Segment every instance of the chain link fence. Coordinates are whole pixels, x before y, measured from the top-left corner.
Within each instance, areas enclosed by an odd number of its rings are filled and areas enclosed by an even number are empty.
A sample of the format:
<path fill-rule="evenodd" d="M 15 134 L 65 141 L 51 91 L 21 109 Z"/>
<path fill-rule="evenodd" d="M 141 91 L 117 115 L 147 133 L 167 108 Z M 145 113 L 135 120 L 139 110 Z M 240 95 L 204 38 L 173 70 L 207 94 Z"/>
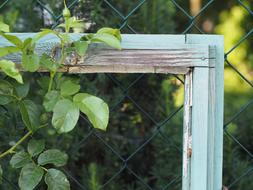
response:
<path fill-rule="evenodd" d="M 96 189 L 90 184 L 96 183 L 100 189 L 181 189 L 182 125 L 183 76 L 167 75 L 133 74 L 129 75 L 113 74 L 94 74 L 80 77 L 83 90 L 97 95 L 104 98 L 110 106 L 111 115 L 108 132 L 102 133 L 92 128 L 84 115 L 73 134 L 61 137 L 60 136 L 56 146 L 65 147 L 71 157 L 68 165 L 64 170 L 71 181 L 72 189 Z M 253 63 L 252 44 L 253 24 L 252 20 L 253 14 L 252 8 L 253 4 L 249 1 L 239 0 L 227 0 L 222 2 L 213 0 L 191 0 L 187 1 L 177 0 L 140 0 L 126 1 L 106 0 L 82 1 L 74 0 L 67 3 L 75 15 L 85 20 L 87 24 L 87 31 L 91 32 L 102 26 L 119 27 L 123 33 L 174 33 L 178 34 L 195 33 L 217 33 L 225 35 L 225 105 L 224 144 L 224 162 L 223 182 L 225 189 L 238 189 L 251 190 L 253 186 L 252 177 L 253 163 L 253 139 L 250 133 L 253 125 L 252 114 Z M 62 2 L 57 1 L 37 0 L 18 1 L 14 0 L 2 0 L 0 4 L 0 16 L 11 24 L 15 31 L 35 32 L 45 26 L 54 28 L 61 20 Z M 5 189 L 18 189 L 11 175 L 4 178 Z"/>

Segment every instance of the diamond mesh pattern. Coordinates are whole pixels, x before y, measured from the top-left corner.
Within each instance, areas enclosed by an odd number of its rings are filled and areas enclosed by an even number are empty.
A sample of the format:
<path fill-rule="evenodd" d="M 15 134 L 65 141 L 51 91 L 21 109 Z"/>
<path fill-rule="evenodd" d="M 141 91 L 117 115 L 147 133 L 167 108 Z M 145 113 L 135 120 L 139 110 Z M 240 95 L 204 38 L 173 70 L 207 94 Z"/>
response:
<path fill-rule="evenodd" d="M 94 88 L 89 87 L 89 91 L 104 97 L 108 101 L 111 106 L 111 126 L 118 126 L 107 134 L 101 133 L 93 129 L 84 115 L 79 123 L 80 126 L 86 125 L 79 130 L 86 135 L 81 139 L 76 139 L 75 147 L 70 147 L 70 151 L 71 155 L 82 155 L 82 152 L 88 151 L 90 155 L 84 163 L 89 164 L 91 159 L 98 161 L 103 159 L 102 165 L 107 165 L 108 171 L 101 171 L 106 173 L 101 181 L 101 189 L 113 189 L 115 183 L 122 183 L 122 181 L 133 183 L 127 188 L 134 189 L 180 189 L 181 171 L 181 161 L 177 161 L 177 166 L 169 166 L 167 174 L 161 173 L 162 179 L 159 183 L 155 183 L 157 176 L 153 174 L 152 167 L 138 163 L 140 155 L 144 155 L 156 157 L 154 148 L 159 148 L 164 149 L 165 153 L 161 155 L 172 157 L 163 157 L 169 163 L 169 159 L 174 159 L 181 158 L 181 140 L 172 136 L 180 136 L 181 132 L 179 129 L 182 118 L 182 106 L 171 106 L 167 110 L 163 106 L 169 101 L 159 99 L 159 95 L 146 92 L 152 88 L 157 89 L 162 87 L 153 85 L 149 80 L 160 81 L 158 80 L 167 81 L 169 76 L 153 76 L 144 74 L 127 76 L 107 74 L 102 74 L 98 75 L 90 75 L 82 81 L 94 84 Z M 237 125 L 241 128 L 245 128 L 249 130 L 253 122 L 250 117 L 253 101 L 251 92 L 247 101 L 239 101 L 238 106 L 233 111 L 233 115 L 227 113 L 230 108 L 229 104 L 231 100 L 225 95 L 224 154 L 224 182 L 226 187 L 230 189 L 252 189 L 253 186 L 242 186 L 242 183 L 246 183 L 250 180 L 253 169 L 252 160 L 253 162 L 252 146 L 245 144 L 245 135 L 251 134 L 239 134 L 234 132 L 234 126 Z M 192 16 L 188 10 L 188 1 L 170 0 L 168 5 L 173 8 L 172 12 L 175 16 L 171 16 L 171 29 L 170 33 L 214 33 L 218 31 L 209 30 L 206 26 L 210 26 L 210 21 L 203 22 L 203 17 L 213 18 L 213 23 L 218 23 L 220 13 L 224 10 L 226 3 L 230 5 L 230 9 L 234 6 L 243 11 L 245 17 L 252 21 L 253 12 L 248 1 L 240 0 L 230 0 L 224 1 L 224 8 L 218 1 L 212 0 L 203 0 L 201 9 Z M 139 14 L 141 9 L 151 1 L 145 0 L 133 1 L 128 4 L 125 3 L 121 5 L 112 0 L 94 0 L 94 6 L 99 5 L 105 10 L 105 19 L 99 24 L 111 24 L 110 19 L 116 19 L 118 24 L 112 27 L 118 27 L 124 32 L 130 33 L 148 32 L 144 27 L 140 26 L 134 22 L 135 18 L 145 16 Z M 228 47 L 226 47 L 225 56 L 225 66 L 227 71 L 236 78 L 241 81 L 242 85 L 247 85 L 253 89 L 253 84 L 246 71 L 240 69 L 239 64 L 232 54 L 238 54 L 237 50 L 246 43 L 252 45 L 253 24 L 246 24 L 244 33 Z M 33 0 L 31 5 L 40 9 L 42 13 L 42 17 L 46 15 L 54 22 L 48 24 L 53 28 L 61 21 L 61 14 L 51 10 L 49 1 Z M 68 169 L 64 170 L 69 176 L 75 189 L 89 189 L 87 182 L 79 181 L 78 174 L 74 174 Z M 135 125 L 135 134 L 128 131 L 133 129 L 122 132 L 121 127 L 129 124 L 129 120 L 125 117 L 126 114 L 128 118 L 137 116 Z M 0 14 L 10 7 L 15 7 L 17 1 L 13 0 L 8 0 L 0 2 Z M 67 4 L 71 10 L 78 14 L 78 11 L 84 10 L 78 0 L 73 0 Z M 179 84 L 174 86 L 172 90 L 177 90 L 183 83 L 179 76 L 175 76 L 168 79 Z M 239 151 L 248 164 L 235 163 L 233 159 Z M 142 97 L 144 97 L 151 102 L 151 107 L 141 103 Z M 112 161 L 108 161 L 103 155 L 106 152 L 113 157 Z M 4 177 L 5 182 L 10 184 L 10 188 L 16 188 L 16 185 Z M 152 106 L 161 106 L 158 113 L 152 112 Z M 47 23 L 37 23 L 39 29 Z M 109 139 L 116 138 L 121 145 Z M 100 82 L 94 82 L 94 77 L 99 79 Z M 149 142 L 154 142 L 158 145 L 155 147 Z M 119 120 L 123 123 L 115 123 L 114 120 Z M 225 83 L 225 90 L 230 85 Z M 157 4 L 166 2 L 158 0 Z M 233 18 L 227 17 L 226 22 Z M 113 92 L 108 94 L 108 88 Z M 79 14 L 86 18 L 86 14 Z M 240 91 L 236 98 L 240 98 Z M 142 161 L 146 164 L 155 164 Z M 163 27 L 158 25 L 153 28 Z M 224 39 L 232 37 L 228 35 Z M 167 166 L 161 165 L 161 167 L 167 168 Z M 100 92 L 96 91 L 99 86 Z M 94 147 L 99 147 L 97 151 Z M 230 147 L 229 152 L 226 147 Z M 86 90 L 87 86 L 82 87 Z M 162 31 L 159 33 L 166 33 Z"/>

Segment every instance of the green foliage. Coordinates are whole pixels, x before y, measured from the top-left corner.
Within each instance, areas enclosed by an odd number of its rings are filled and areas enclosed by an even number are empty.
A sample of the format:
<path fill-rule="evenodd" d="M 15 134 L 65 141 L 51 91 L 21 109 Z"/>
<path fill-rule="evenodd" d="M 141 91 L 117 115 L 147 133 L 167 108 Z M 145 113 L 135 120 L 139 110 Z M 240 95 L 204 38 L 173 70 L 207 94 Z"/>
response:
<path fill-rule="evenodd" d="M 66 181 L 68 184 L 68 181 L 63 173 L 53 168 L 49 169 L 44 168 L 45 165 L 51 164 L 57 167 L 64 166 L 66 163 L 68 158 L 67 154 L 57 149 L 49 149 L 42 152 L 45 147 L 45 140 L 39 140 L 31 139 L 28 144 L 28 152 L 24 151 L 19 152 L 14 154 L 10 161 L 11 166 L 14 168 L 21 168 L 18 183 L 21 190 L 33 190 L 41 181 L 46 171 L 45 180 L 49 187 L 52 186 L 52 182 L 56 183 L 60 187 L 66 186 Z M 37 163 L 35 160 L 37 157 Z M 55 188 L 58 186 L 56 184 Z M 64 180 L 62 179 L 64 176 Z"/>
<path fill-rule="evenodd" d="M 0 80 L 0 94 L 1 96 L 0 101 L 0 105 L 5 105 L 13 101 L 13 90 L 14 90 L 12 85 L 8 82 L 4 80 Z"/>
<path fill-rule="evenodd" d="M 39 61 L 40 63 L 39 56 L 35 54 L 27 55 L 28 54 L 23 54 L 22 59 L 22 64 L 23 68 L 27 71 L 34 72 L 38 70 L 39 66 Z"/>
<path fill-rule="evenodd" d="M 67 99 L 62 99 L 64 100 L 59 100 L 56 104 L 53 110 L 52 124 L 56 130 L 60 133 L 65 133 L 71 131 L 76 125 L 79 118 L 79 110 L 77 106 L 71 101 Z"/>
<path fill-rule="evenodd" d="M 39 120 L 41 113 L 39 107 L 33 101 L 29 100 L 24 100 L 19 102 L 19 107 L 22 118 L 23 121 L 28 130 L 34 132 L 39 129 L 40 125 L 40 120 Z"/>
<path fill-rule="evenodd" d="M 108 126 L 109 114 L 109 109 L 107 104 L 101 99 L 95 96 L 85 93 L 80 93 L 75 95 L 73 100 L 75 104 L 79 107 L 80 111 L 87 115 L 87 116 L 94 127 L 102 130 L 106 130 L 107 124 Z"/>
<path fill-rule="evenodd" d="M 68 180 L 65 175 L 61 171 L 54 169 L 49 169 L 45 176 L 45 183 L 47 184 L 48 188 L 48 190 L 68 190 L 70 189 L 70 185 Z"/>
<path fill-rule="evenodd" d="M 9 27 L 10 26 L 2 22 L 0 22 L 0 31 L 3 32 L 9 32 L 10 31 Z"/>
<path fill-rule="evenodd" d="M 59 25 L 58 28 L 63 28 L 64 33 L 55 30 L 47 29 L 43 29 L 32 38 L 22 40 L 15 36 L 5 32 L 9 32 L 9 26 L 0 21 L 0 36 L 9 42 L 12 46 L 0 47 L 0 67 L 1 71 L 14 80 L 4 79 L 0 79 L 0 105 L 5 106 L 6 110 L 12 110 L 16 119 L 21 119 L 24 129 L 29 132 L 19 140 L 8 150 L 0 154 L 0 159 L 9 154 L 14 154 L 10 160 L 10 165 L 16 169 L 21 169 L 19 177 L 18 184 L 21 190 L 32 190 L 36 188 L 44 176 L 44 180 L 49 190 L 57 190 L 55 189 L 67 190 L 71 188 L 68 180 L 64 173 L 57 169 L 51 168 L 50 169 L 44 168 L 49 166 L 62 167 L 67 163 L 68 155 L 56 148 L 45 149 L 45 140 L 48 140 L 48 136 L 43 136 L 40 140 L 32 139 L 28 142 L 26 151 L 20 147 L 29 136 L 39 134 L 45 134 L 49 131 L 53 134 L 67 133 L 73 130 L 77 124 L 81 110 L 88 118 L 95 128 L 106 130 L 109 116 L 109 109 L 106 103 L 101 99 L 91 95 L 80 92 L 81 87 L 78 80 L 71 77 L 66 77 L 58 73 L 58 69 L 62 67 L 68 55 L 72 53 L 81 57 L 85 56 L 87 50 L 92 43 L 103 43 L 117 49 L 121 49 L 120 44 L 121 39 L 119 30 L 108 28 L 101 29 L 97 34 L 90 34 L 91 38 L 85 38 L 83 37 L 76 41 L 72 41 L 69 35 L 70 31 L 80 28 L 84 28 L 84 23 L 72 16 L 65 3 L 65 7 L 63 11 L 64 23 Z M 33 73 L 41 69 L 47 69 L 50 73 L 50 77 L 42 77 L 36 81 L 36 88 L 41 87 L 36 92 L 31 90 L 30 85 L 34 86 L 35 81 L 23 82 L 23 78 L 17 68 L 15 63 L 7 59 L 7 56 L 15 53 L 21 54 L 21 66 L 23 70 Z M 36 45 L 41 39 L 50 34 L 55 35 L 60 41 L 60 46 L 54 48 L 58 56 L 46 54 L 39 55 L 36 50 Z M 2 179 L 2 168 L 0 168 L 0 179 Z M 16 152 L 16 148 L 21 150 Z"/>
<path fill-rule="evenodd" d="M 0 60 L 0 67 L 3 72 L 10 77 L 15 79 L 17 82 L 22 83 L 23 83 L 23 80 L 21 75 L 16 67 L 14 62 L 7 60 Z"/>
<path fill-rule="evenodd" d="M 14 168 L 21 168 L 25 166 L 26 164 L 31 163 L 32 159 L 31 161 L 30 155 L 26 152 L 23 151 L 19 152 L 13 155 L 10 161 L 11 166 Z"/>
<path fill-rule="evenodd" d="M 54 90 L 47 92 L 44 98 L 43 107 L 44 105 L 45 110 L 49 112 L 52 111 L 53 111 L 54 108 L 56 104 L 60 99 L 60 92 L 55 90 Z"/>
<path fill-rule="evenodd" d="M 80 56 L 84 56 L 88 48 L 88 44 L 89 45 L 87 41 L 77 41 L 73 43 L 76 49 L 78 55 Z"/>
<path fill-rule="evenodd" d="M 51 149 L 47 150 L 40 154 L 38 158 L 38 164 L 43 166 L 48 164 L 52 164 L 56 166 L 57 167 L 64 166 L 67 162 L 68 157 L 67 154 L 64 153 L 56 149 Z"/>
<path fill-rule="evenodd" d="M 26 165 L 21 169 L 21 171 L 18 183 L 21 190 L 32 190 L 38 185 L 42 178 L 44 174 L 44 172 L 42 168 L 38 166 L 33 163 L 31 163 Z"/>
<path fill-rule="evenodd" d="M 32 157 L 36 156 L 42 152 L 45 148 L 45 141 L 44 139 L 40 140 L 37 140 L 33 139 L 29 141 L 28 146 L 28 152 Z"/>
<path fill-rule="evenodd" d="M 67 80 L 62 83 L 60 89 L 61 87 L 60 94 L 63 96 L 70 96 L 76 94 L 78 91 L 79 93 L 80 87 L 81 86 L 75 83 L 70 80 Z"/>
<path fill-rule="evenodd" d="M 2 166 L 0 164 L 0 186 L 2 184 L 2 180 L 3 172 Z"/>
<path fill-rule="evenodd" d="M 89 176 L 90 174 L 89 180 L 89 184 L 88 182 L 90 190 L 99 190 L 101 187 L 100 182 L 99 184 L 98 173 L 97 165 L 95 163 L 91 163 L 88 168 Z"/>

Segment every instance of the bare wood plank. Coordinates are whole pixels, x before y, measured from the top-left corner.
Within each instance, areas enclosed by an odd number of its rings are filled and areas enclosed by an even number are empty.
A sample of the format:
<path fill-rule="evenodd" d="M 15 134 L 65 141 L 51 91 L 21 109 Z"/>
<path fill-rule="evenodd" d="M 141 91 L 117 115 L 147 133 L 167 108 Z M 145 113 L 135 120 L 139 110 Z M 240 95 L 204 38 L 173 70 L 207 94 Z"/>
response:
<path fill-rule="evenodd" d="M 173 67 L 165 66 L 167 67 L 151 66 L 144 66 L 146 67 L 133 65 L 131 66 L 123 66 L 125 65 L 117 66 L 118 65 L 110 66 L 98 66 L 82 65 L 78 65 L 76 66 L 66 66 L 65 68 L 67 73 L 158 73 L 169 74 L 167 73 L 176 74 L 186 74 L 189 70 L 189 68 L 185 67 Z"/>
<path fill-rule="evenodd" d="M 192 79 L 192 70 L 191 70 L 185 75 L 184 90 L 185 94 L 184 95 L 184 114 L 183 133 L 183 157 L 182 184 L 182 189 L 185 190 L 190 190 L 190 175 L 191 163 L 192 143 L 192 136 L 191 132 L 192 122 L 192 86 L 193 88 Z"/>

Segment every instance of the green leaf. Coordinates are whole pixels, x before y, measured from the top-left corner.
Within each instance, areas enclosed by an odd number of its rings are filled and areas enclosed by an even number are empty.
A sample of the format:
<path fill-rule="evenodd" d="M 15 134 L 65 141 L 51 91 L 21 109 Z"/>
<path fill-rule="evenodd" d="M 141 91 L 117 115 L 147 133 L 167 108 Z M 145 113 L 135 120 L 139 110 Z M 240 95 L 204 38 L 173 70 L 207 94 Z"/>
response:
<path fill-rule="evenodd" d="M 13 155 L 10 161 L 11 166 L 14 168 L 20 168 L 26 165 L 27 164 L 32 162 L 32 161 L 29 154 L 26 152 L 22 151 L 20 152 L 19 152 Z"/>
<path fill-rule="evenodd" d="M 8 82 L 4 80 L 0 80 L 0 105 L 5 105 L 9 103 L 15 99 L 11 96 L 13 96 L 13 86 Z"/>
<path fill-rule="evenodd" d="M 44 68 L 48 69 L 50 71 L 56 71 L 60 66 L 57 62 L 53 61 L 51 57 L 49 55 L 45 54 L 43 54 L 40 59 L 40 65 Z"/>
<path fill-rule="evenodd" d="M 26 54 L 22 54 L 22 65 L 24 69 L 31 72 L 35 72 L 37 69 L 38 71 L 40 60 L 39 56 L 36 54 L 32 54 L 28 55 Z"/>
<path fill-rule="evenodd" d="M 3 32 L 10 32 L 10 30 L 9 25 L 6 24 L 0 21 L 0 31 Z"/>
<path fill-rule="evenodd" d="M 1 35 L 10 42 L 16 46 L 20 49 L 23 47 L 23 43 L 18 37 L 13 35 L 0 33 L 0 35 Z"/>
<path fill-rule="evenodd" d="M 3 177 L 2 179 L 3 174 L 3 170 L 1 164 L 0 167 L 0 184 L 2 184 L 2 183 Z"/>
<path fill-rule="evenodd" d="M 24 123 L 28 130 L 33 132 L 39 129 L 40 123 L 40 110 L 38 106 L 33 102 L 30 100 L 19 101 L 19 108 L 21 113 L 22 119 Z"/>
<path fill-rule="evenodd" d="M 20 49 L 14 46 L 6 46 L 4 47 L 0 47 L 0 57 L 6 56 L 6 55 L 19 52 L 20 50 Z"/>
<path fill-rule="evenodd" d="M 99 29 L 97 32 L 97 34 L 109 34 L 114 36 L 120 41 L 122 41 L 121 34 L 120 30 L 107 27 L 106 27 Z"/>
<path fill-rule="evenodd" d="M 60 24 L 56 27 L 60 27 L 65 28 L 65 31 L 68 32 L 71 28 L 76 29 L 81 29 L 85 28 L 85 24 L 80 20 L 76 19 L 76 17 L 69 17 L 71 18 L 65 17 L 65 23 L 61 24 Z"/>
<path fill-rule="evenodd" d="M 28 50 L 33 51 L 34 49 L 34 45 L 33 47 L 32 40 L 34 39 L 30 38 L 26 38 L 28 39 L 25 39 L 23 43 L 22 50 L 23 52 L 27 52 Z"/>
<path fill-rule="evenodd" d="M 32 44 L 34 44 L 38 41 L 45 36 L 49 34 L 53 34 L 57 36 L 58 36 L 58 32 L 55 31 L 50 29 L 42 29 L 41 32 L 39 32 L 34 38 L 33 37 Z"/>
<path fill-rule="evenodd" d="M 79 92 L 80 88 L 80 85 L 79 85 L 75 83 L 70 80 L 67 80 L 62 83 L 60 89 L 61 87 L 60 91 L 61 89 L 61 95 L 63 96 L 67 96 L 75 94 L 78 92 Z"/>
<path fill-rule="evenodd" d="M 23 84 L 15 83 L 13 84 L 14 88 L 15 95 L 20 98 L 23 98 L 27 96 L 29 92 L 30 87 L 30 83 L 28 81 Z"/>
<path fill-rule="evenodd" d="M 35 156 L 39 154 L 44 150 L 45 146 L 45 140 L 37 140 L 33 139 L 29 141 L 28 146 L 28 152 L 31 156 Z"/>
<path fill-rule="evenodd" d="M 60 92 L 58 91 L 52 90 L 54 91 L 51 91 L 47 92 L 47 93 L 44 98 L 43 105 L 47 112 L 49 112 L 53 110 L 56 104 L 60 99 Z"/>
<path fill-rule="evenodd" d="M 71 43 L 71 39 L 69 34 L 67 33 L 61 33 L 58 35 L 61 40 L 64 44 Z"/>
<path fill-rule="evenodd" d="M 19 179 L 18 183 L 21 190 L 33 190 L 40 182 L 41 181 L 44 174 L 44 172 L 42 168 L 38 166 L 33 163 L 29 164 L 28 164 L 23 167 L 20 173 Z"/>
<path fill-rule="evenodd" d="M 21 83 L 23 83 L 22 77 L 18 70 L 17 68 L 16 70 L 16 66 L 14 62 L 7 60 L 0 60 L 0 68 L 5 74 L 14 79 L 18 82 Z"/>
<path fill-rule="evenodd" d="M 87 34 L 81 37 L 80 40 L 83 41 L 90 41 L 94 36 L 94 34 L 90 34 L 92 33 L 88 34 Z"/>
<path fill-rule="evenodd" d="M 47 184 L 48 188 L 48 190 L 70 190 L 70 184 L 67 178 L 64 173 L 58 170 L 54 169 L 49 169 L 45 176 L 45 183 Z"/>
<path fill-rule="evenodd" d="M 91 42 L 95 43 L 97 42 L 101 42 L 107 44 L 107 45 L 117 49 L 121 49 L 121 44 L 119 40 L 114 36 L 106 33 L 102 33 L 104 34 L 95 34 L 93 38 L 92 37 Z"/>
<path fill-rule="evenodd" d="M 55 149 L 51 149 L 47 150 L 40 154 L 38 158 L 38 164 L 41 165 L 53 164 L 54 165 L 57 167 L 63 166 L 67 163 L 68 157 L 66 153 L 59 151 L 61 150 Z"/>
<path fill-rule="evenodd" d="M 73 102 L 67 99 L 63 99 L 58 101 L 53 110 L 52 124 L 56 130 L 60 133 L 65 133 L 71 131 L 75 126 L 76 125 L 79 118 L 79 110 L 77 106 L 73 104 Z"/>
<path fill-rule="evenodd" d="M 84 41 L 75 41 L 74 44 L 74 46 L 78 55 L 80 56 L 84 56 L 85 55 L 88 48 L 88 44 L 89 46 L 88 42 Z"/>
<path fill-rule="evenodd" d="M 102 130 L 106 130 L 108 124 L 109 116 L 109 109 L 107 104 L 101 99 L 95 96 L 85 93 L 80 93 L 75 95 L 73 100 L 74 102 L 84 114 L 86 114 L 88 118 L 94 127 Z"/>

